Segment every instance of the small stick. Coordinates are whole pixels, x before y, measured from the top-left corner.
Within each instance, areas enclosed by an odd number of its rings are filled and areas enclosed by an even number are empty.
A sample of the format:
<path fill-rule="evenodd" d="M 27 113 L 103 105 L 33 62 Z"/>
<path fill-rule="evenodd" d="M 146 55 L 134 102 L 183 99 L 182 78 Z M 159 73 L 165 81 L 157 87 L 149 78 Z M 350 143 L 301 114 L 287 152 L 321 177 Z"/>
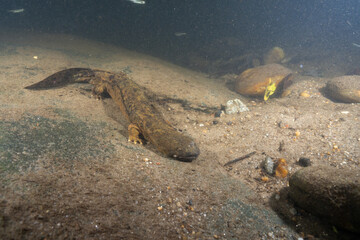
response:
<path fill-rule="evenodd" d="M 230 161 L 223 165 L 225 166 L 223 167 L 228 166 L 242 160 L 250 157 L 256 153 L 256 151 L 255 151 L 253 152 L 252 152 L 243 156 Z"/>

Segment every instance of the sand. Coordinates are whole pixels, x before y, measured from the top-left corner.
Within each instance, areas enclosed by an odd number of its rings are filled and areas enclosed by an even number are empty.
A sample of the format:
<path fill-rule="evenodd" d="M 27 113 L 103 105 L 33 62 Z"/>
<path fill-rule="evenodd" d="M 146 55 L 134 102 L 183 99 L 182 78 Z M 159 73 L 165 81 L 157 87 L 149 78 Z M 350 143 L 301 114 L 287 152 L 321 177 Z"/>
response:
<path fill-rule="evenodd" d="M 360 157 L 360 113 L 358 104 L 335 103 L 323 96 L 321 91 L 329 79 L 317 77 L 296 75 L 291 94 L 284 98 L 273 98 L 265 102 L 260 99 L 251 99 L 238 95 L 223 78 L 210 78 L 206 74 L 187 69 L 153 57 L 118 47 L 70 35 L 2 32 L 0 46 L 0 94 L 1 142 L 0 175 L 2 179 L 0 198 L 0 238 L 29 239 L 252 239 L 294 239 L 310 235 L 326 239 L 337 239 L 337 235 L 330 226 L 298 209 L 289 218 L 272 205 L 287 204 L 284 209 L 293 210 L 291 203 L 271 200 L 288 186 L 288 177 L 282 178 L 267 175 L 261 168 L 261 163 L 267 155 L 273 159 L 284 158 L 290 175 L 302 167 L 296 163 L 300 157 L 310 158 L 313 165 L 330 165 L 338 168 L 359 169 Z M 57 89 L 38 91 L 25 90 L 24 87 L 39 81 L 51 74 L 69 67 L 87 67 L 112 71 L 125 71 L 138 83 L 159 96 L 158 105 L 164 116 L 176 128 L 193 137 L 201 149 L 201 155 L 191 163 L 184 163 L 163 157 L 150 145 L 134 145 L 127 141 L 126 123 L 109 99 L 100 101 L 92 97 L 88 87 L 79 84 Z M 229 100 L 237 98 L 244 102 L 251 111 L 216 118 L 213 113 L 203 112 L 195 109 L 219 109 Z M 184 108 L 179 104 L 165 99 L 174 98 L 188 101 L 193 108 Z M 224 168 L 227 162 L 255 151 L 254 155 Z M 305 89 L 309 93 L 308 97 L 299 96 Z"/>

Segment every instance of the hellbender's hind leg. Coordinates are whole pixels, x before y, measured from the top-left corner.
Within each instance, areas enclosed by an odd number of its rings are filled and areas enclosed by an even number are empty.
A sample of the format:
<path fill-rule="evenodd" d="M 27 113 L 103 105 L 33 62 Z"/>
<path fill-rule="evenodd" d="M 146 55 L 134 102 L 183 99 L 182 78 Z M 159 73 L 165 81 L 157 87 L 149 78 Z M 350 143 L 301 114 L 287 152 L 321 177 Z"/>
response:
<path fill-rule="evenodd" d="M 99 100 L 103 98 L 107 93 L 107 92 L 105 88 L 102 84 L 97 84 L 91 83 L 93 84 L 94 84 L 94 85 L 92 89 L 92 94 Z"/>

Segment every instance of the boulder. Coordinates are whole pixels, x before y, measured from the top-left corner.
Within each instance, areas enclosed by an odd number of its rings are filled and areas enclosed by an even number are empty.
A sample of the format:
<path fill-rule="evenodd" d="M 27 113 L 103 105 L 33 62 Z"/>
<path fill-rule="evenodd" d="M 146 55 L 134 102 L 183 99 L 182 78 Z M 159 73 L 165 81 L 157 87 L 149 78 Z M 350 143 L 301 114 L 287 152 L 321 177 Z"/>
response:
<path fill-rule="evenodd" d="M 304 168 L 294 173 L 290 178 L 289 182 L 290 186 L 289 195 L 296 204 L 310 213 L 323 218 L 334 225 L 347 230 L 360 233 L 360 170 L 356 170 L 338 169 L 334 167 L 326 166 L 309 166 L 311 167 Z"/>
<path fill-rule="evenodd" d="M 270 50 L 266 55 L 265 53 L 264 60 L 264 64 L 279 63 L 284 59 L 285 55 L 285 53 L 283 49 L 279 47 L 275 47 Z"/>
<path fill-rule="evenodd" d="M 350 76 L 343 76 L 334 78 L 329 81 L 326 86 L 326 92 L 327 96 L 331 99 L 339 102 L 350 103 L 360 103 L 360 76 L 358 75 L 352 75 Z"/>
<path fill-rule="evenodd" d="M 286 68 L 281 65 L 277 64 L 269 64 L 257 67 L 248 69 L 241 73 L 236 79 L 235 86 L 235 90 L 240 94 L 250 96 L 259 97 L 263 97 L 265 92 L 266 87 L 269 83 L 269 79 L 278 86 L 281 82 L 287 78 L 292 75 L 292 71 L 290 69 Z"/>

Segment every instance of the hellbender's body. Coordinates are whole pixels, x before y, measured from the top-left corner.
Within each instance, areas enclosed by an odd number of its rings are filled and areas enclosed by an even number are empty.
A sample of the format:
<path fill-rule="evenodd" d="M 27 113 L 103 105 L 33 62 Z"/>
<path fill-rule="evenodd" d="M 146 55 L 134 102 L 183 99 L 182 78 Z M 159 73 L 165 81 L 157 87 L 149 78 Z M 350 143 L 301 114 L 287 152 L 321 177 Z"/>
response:
<path fill-rule="evenodd" d="M 95 86 L 93 90 L 95 94 L 100 95 L 107 92 L 120 108 L 121 111 L 130 123 L 129 128 L 129 141 L 138 142 L 143 143 L 139 136 L 142 135 L 148 141 L 154 145 L 159 151 L 169 157 L 185 161 L 191 161 L 199 155 L 199 150 L 192 138 L 179 132 L 168 123 L 163 117 L 161 113 L 148 98 L 145 90 L 132 80 L 123 72 L 115 73 L 99 70 L 95 70 L 83 68 L 73 68 L 58 72 L 48 77 L 42 81 L 27 87 L 27 89 L 46 89 L 63 86 L 71 83 L 80 82 L 88 82 Z"/>

